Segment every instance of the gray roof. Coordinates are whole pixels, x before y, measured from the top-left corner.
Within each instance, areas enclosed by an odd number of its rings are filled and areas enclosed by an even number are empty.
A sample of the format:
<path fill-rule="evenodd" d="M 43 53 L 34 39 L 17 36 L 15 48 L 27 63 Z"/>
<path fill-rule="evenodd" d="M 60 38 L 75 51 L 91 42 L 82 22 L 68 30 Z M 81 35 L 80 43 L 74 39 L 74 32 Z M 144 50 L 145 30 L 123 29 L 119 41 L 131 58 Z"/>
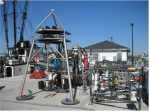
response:
<path fill-rule="evenodd" d="M 122 45 L 120 45 L 112 41 L 111 41 L 105 40 L 107 41 L 103 41 L 92 45 L 90 45 L 84 48 L 87 49 L 105 49 L 103 50 L 107 49 L 105 50 L 110 49 L 121 49 L 128 50 L 130 49 Z"/>

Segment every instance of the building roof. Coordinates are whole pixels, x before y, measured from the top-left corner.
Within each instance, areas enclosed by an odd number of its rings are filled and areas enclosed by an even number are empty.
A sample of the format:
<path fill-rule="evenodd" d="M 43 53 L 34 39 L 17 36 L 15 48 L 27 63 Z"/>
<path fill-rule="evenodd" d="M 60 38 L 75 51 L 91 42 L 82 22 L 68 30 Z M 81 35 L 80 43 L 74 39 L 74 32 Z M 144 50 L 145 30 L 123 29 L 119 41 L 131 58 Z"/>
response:
<path fill-rule="evenodd" d="M 87 49 L 105 49 L 103 50 L 107 49 L 105 50 L 110 49 L 121 49 L 128 50 L 130 49 L 122 45 L 115 43 L 116 42 L 105 40 L 107 41 L 103 41 L 92 45 L 90 45 L 84 48 Z"/>

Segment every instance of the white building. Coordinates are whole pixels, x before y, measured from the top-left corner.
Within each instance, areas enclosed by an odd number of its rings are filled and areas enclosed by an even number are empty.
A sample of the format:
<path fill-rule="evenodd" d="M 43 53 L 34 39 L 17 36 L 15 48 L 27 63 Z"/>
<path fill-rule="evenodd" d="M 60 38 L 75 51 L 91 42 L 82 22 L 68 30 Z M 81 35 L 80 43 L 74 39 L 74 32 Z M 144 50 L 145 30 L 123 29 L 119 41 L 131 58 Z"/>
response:
<path fill-rule="evenodd" d="M 95 43 L 97 44 L 90 45 L 86 47 L 85 48 L 87 52 L 89 57 L 90 57 L 91 61 L 92 65 L 93 64 L 97 61 L 102 62 L 100 61 L 106 60 L 115 62 L 120 61 L 126 62 L 127 60 L 129 49 L 126 47 L 118 44 L 112 41 L 102 41 L 104 42 Z"/>

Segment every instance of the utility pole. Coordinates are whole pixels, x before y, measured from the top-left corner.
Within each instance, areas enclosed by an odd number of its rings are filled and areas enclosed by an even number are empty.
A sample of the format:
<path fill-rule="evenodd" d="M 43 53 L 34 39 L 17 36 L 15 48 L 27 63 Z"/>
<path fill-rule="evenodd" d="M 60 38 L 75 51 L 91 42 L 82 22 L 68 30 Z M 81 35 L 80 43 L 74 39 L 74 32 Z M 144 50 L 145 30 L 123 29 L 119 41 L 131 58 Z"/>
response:
<path fill-rule="evenodd" d="M 13 21 L 14 33 L 14 48 L 16 45 L 16 2 L 18 1 L 14 0 L 13 1 Z"/>
<path fill-rule="evenodd" d="M 132 40 L 131 38 L 132 44 L 132 66 L 134 66 L 134 53 L 133 55 L 134 51 L 134 47 L 133 38 L 133 31 L 134 23 L 132 23 L 130 24 L 131 28 L 131 36 Z"/>

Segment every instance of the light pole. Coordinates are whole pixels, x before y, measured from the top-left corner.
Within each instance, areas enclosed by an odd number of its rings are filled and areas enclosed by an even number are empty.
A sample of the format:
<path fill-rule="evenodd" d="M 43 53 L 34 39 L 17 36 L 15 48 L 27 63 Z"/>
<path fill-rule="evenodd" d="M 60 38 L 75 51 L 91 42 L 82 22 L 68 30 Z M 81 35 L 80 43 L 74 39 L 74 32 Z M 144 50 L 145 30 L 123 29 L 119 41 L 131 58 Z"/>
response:
<path fill-rule="evenodd" d="M 134 23 L 129 24 L 131 25 L 131 32 L 132 44 L 132 56 L 131 60 L 132 62 L 132 66 L 134 66 L 134 57 L 133 52 L 134 54 L 134 50 L 133 46 L 134 48 L 133 37 L 133 29 Z"/>

